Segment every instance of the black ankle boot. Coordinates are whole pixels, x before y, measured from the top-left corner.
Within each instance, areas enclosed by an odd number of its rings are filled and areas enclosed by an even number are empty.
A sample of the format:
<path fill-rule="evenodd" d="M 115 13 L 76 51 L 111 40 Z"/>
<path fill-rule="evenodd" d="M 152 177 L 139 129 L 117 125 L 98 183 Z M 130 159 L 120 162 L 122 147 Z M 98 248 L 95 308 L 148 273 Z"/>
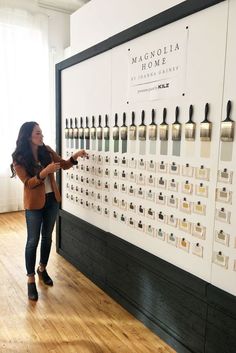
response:
<path fill-rule="evenodd" d="M 37 301 L 38 299 L 38 294 L 36 286 L 37 285 L 33 282 L 34 283 L 29 283 L 27 284 L 28 288 L 28 296 L 29 300 Z"/>
<path fill-rule="evenodd" d="M 44 284 L 51 286 L 53 286 L 53 281 L 48 274 L 45 268 L 44 271 L 41 272 L 38 267 L 37 272 L 39 276 L 39 278 L 43 280 Z"/>

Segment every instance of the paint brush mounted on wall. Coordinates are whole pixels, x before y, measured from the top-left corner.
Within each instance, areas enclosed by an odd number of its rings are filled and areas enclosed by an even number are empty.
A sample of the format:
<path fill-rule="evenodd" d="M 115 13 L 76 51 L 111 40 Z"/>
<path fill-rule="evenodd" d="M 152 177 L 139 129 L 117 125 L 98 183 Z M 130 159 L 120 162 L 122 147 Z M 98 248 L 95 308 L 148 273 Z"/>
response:
<path fill-rule="evenodd" d="M 172 141 L 180 141 L 181 139 L 181 123 L 179 121 L 179 108 L 180 107 L 176 106 L 175 113 L 175 120 L 173 124 L 172 125 Z"/>
<path fill-rule="evenodd" d="M 126 123 L 126 114 L 124 111 L 123 116 L 123 124 L 121 125 L 120 132 L 122 144 L 122 153 L 126 153 L 127 151 L 127 137 L 128 129 Z"/>
<path fill-rule="evenodd" d="M 75 125 L 73 131 L 74 145 L 77 150 L 79 146 L 79 141 L 78 139 L 79 135 L 78 122 L 76 116 L 75 118 Z"/>
<path fill-rule="evenodd" d="M 84 130 L 85 146 L 88 151 L 90 148 L 90 130 L 88 124 L 88 118 L 86 115 L 86 125 L 84 129 Z"/>
<path fill-rule="evenodd" d="M 163 108 L 163 119 L 162 123 L 159 126 L 159 137 L 161 142 L 160 145 L 160 154 L 163 155 L 167 155 L 168 153 L 168 140 L 169 130 L 169 126 L 166 122 L 167 110 L 166 108 Z"/>
<path fill-rule="evenodd" d="M 185 148 L 186 156 L 189 157 L 193 157 L 195 153 L 195 147 L 194 149 L 195 144 L 195 140 L 196 128 L 196 123 L 192 120 L 193 112 L 193 105 L 190 105 L 189 110 L 189 119 L 185 124 L 185 137 L 186 145 L 185 143 L 186 150 Z"/>
<path fill-rule="evenodd" d="M 182 126 L 180 122 L 179 121 L 179 108 L 180 107 L 176 106 L 175 113 L 175 120 L 173 124 L 172 125 L 172 139 L 173 143 L 172 148 L 172 155 L 175 156 L 180 156 L 181 140 Z"/>
<path fill-rule="evenodd" d="M 192 119 L 193 113 L 193 105 L 190 105 L 189 110 L 189 119 L 185 124 L 185 140 L 188 141 L 193 141 L 195 140 L 196 124 Z"/>
<path fill-rule="evenodd" d="M 220 133 L 221 147 L 220 159 L 223 161 L 230 161 L 232 160 L 233 150 L 234 132 L 235 126 L 235 122 L 230 118 L 232 106 L 230 99 L 227 103 L 226 114 L 226 118 L 221 123 L 221 129 Z"/>
<path fill-rule="evenodd" d="M 139 154 L 141 155 L 145 155 L 146 151 L 146 126 L 144 120 L 145 122 L 145 112 L 146 111 L 142 110 L 141 117 L 141 123 L 138 127 L 138 131 L 139 145 Z"/>
<path fill-rule="evenodd" d="M 69 133 L 70 147 L 71 148 L 75 147 L 74 146 L 73 135 L 73 122 L 72 118 L 70 118 L 70 122 Z"/>
<path fill-rule="evenodd" d="M 200 140 L 203 141 L 211 141 L 212 125 L 212 124 L 208 119 L 209 109 L 209 105 L 207 102 L 205 105 L 205 115 L 204 119 L 200 124 Z"/>
<path fill-rule="evenodd" d="M 131 119 L 131 125 L 129 127 L 129 139 L 130 149 L 130 153 L 135 153 L 136 149 L 136 145 L 137 131 L 137 126 L 135 124 L 135 114 L 136 113 L 132 112 Z"/>
<path fill-rule="evenodd" d="M 150 143 L 150 154 L 154 154 L 156 153 L 156 149 L 157 131 L 157 124 L 155 122 L 155 111 L 156 110 L 152 109 L 151 116 L 151 122 L 148 127 L 148 135 Z"/>
<path fill-rule="evenodd" d="M 65 124 L 64 135 L 66 143 L 66 148 L 69 148 L 69 131 L 68 124 L 68 120 L 66 117 L 65 122 Z"/>
<path fill-rule="evenodd" d="M 80 121 L 79 135 L 80 143 L 80 148 L 83 149 L 84 147 L 84 132 L 83 123 L 83 119 L 81 116 Z"/>
<path fill-rule="evenodd" d="M 227 114 L 225 120 L 224 119 L 221 123 L 221 133 L 220 137 L 221 141 L 226 142 L 232 142 L 234 139 L 234 127 L 235 123 L 230 117 L 232 106 L 232 104 L 230 100 L 227 103 Z"/>
<path fill-rule="evenodd" d="M 92 144 L 92 150 L 96 150 L 96 131 L 95 122 L 95 118 L 96 117 L 92 116 L 92 125 L 90 129 L 90 136 Z"/>
<path fill-rule="evenodd" d="M 108 152 L 109 151 L 110 139 L 110 129 L 108 125 L 108 116 L 106 113 L 105 118 L 105 125 L 103 131 L 104 138 L 105 144 L 105 152 Z"/>
<path fill-rule="evenodd" d="M 119 152 L 119 132 L 118 119 L 118 115 L 119 114 L 115 113 L 115 123 L 112 130 L 113 134 L 114 150 L 115 153 Z"/>
<path fill-rule="evenodd" d="M 103 129 L 101 125 L 101 115 L 99 115 L 98 120 L 97 134 L 98 146 L 98 151 L 102 151 L 102 145 L 103 133 Z"/>
<path fill-rule="evenodd" d="M 205 112 L 204 119 L 200 124 L 200 139 L 201 143 L 200 150 L 200 156 L 203 158 L 208 158 L 210 157 L 211 149 L 211 143 L 210 145 L 212 130 L 212 123 L 208 120 L 209 110 L 209 105 L 207 102 L 205 105 Z"/>
<path fill-rule="evenodd" d="M 167 141 L 168 139 L 168 124 L 166 122 L 167 110 L 165 107 L 163 110 L 163 120 L 159 127 L 159 136 L 161 141 Z"/>

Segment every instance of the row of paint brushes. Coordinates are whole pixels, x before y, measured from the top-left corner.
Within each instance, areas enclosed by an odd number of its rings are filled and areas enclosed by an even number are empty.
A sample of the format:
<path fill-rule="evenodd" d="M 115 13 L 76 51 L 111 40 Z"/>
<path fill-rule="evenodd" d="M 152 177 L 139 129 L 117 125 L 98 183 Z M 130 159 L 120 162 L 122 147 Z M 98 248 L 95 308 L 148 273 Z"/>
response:
<path fill-rule="evenodd" d="M 140 141 L 144 141 L 148 138 L 151 142 L 157 140 L 157 131 L 159 128 L 159 137 L 161 141 L 167 141 L 169 137 L 169 124 L 166 123 L 167 109 L 163 108 L 163 120 L 158 126 L 155 122 L 155 110 L 152 109 L 151 123 L 147 126 L 145 123 L 145 114 L 144 109 L 141 113 L 141 122 L 139 126 L 135 125 L 135 113 L 132 111 L 132 121 L 129 127 L 126 124 L 126 113 L 123 113 L 123 123 L 120 127 L 118 124 L 118 114 L 115 114 L 115 122 L 112 128 L 112 137 L 114 141 L 124 140 L 137 140 L 137 134 Z M 108 115 L 105 115 L 105 125 L 103 128 L 101 124 L 102 117 L 99 114 L 98 121 L 98 126 L 95 128 L 95 119 L 92 115 L 92 126 L 88 127 L 88 117 L 86 117 L 86 124 L 83 128 L 83 118 L 80 118 L 80 127 L 78 127 L 78 121 L 76 117 L 74 120 L 74 127 L 73 124 L 73 119 L 70 119 L 70 127 L 66 118 L 65 139 L 96 140 L 101 141 L 102 139 L 106 140 L 110 140 L 110 128 L 108 125 Z M 220 135 L 221 141 L 228 142 L 233 141 L 234 137 L 234 121 L 230 118 L 232 102 L 228 100 L 226 118 L 221 123 L 221 133 Z M 205 103 L 205 115 L 204 119 L 200 124 L 200 141 L 211 141 L 212 129 L 212 122 L 208 120 L 209 110 L 209 104 Z M 184 125 L 184 132 L 185 140 L 194 142 L 196 134 L 196 124 L 193 120 L 193 105 L 190 105 L 189 110 L 189 119 Z M 182 134 L 182 125 L 179 121 L 179 107 L 177 106 L 175 110 L 175 121 L 171 124 L 172 138 L 173 141 L 180 141 Z"/>

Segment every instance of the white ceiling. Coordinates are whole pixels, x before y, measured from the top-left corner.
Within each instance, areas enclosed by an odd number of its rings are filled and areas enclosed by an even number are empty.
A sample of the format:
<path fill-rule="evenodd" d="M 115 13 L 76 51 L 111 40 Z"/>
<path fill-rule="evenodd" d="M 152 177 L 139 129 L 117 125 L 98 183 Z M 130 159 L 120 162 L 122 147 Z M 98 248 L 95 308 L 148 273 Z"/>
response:
<path fill-rule="evenodd" d="M 55 10 L 71 14 L 72 13 L 78 9 L 90 0 L 37 0 L 39 6 L 41 7 Z"/>

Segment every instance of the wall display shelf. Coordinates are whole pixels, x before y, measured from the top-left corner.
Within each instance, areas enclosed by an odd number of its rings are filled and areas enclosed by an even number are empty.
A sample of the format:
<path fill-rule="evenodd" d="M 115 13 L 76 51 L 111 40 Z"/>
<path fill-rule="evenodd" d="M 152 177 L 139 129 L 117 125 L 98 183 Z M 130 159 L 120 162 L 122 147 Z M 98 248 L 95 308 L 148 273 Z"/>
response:
<path fill-rule="evenodd" d="M 106 248 L 113 244 L 128 244 L 122 256 L 134 247 L 145 252 L 144 258 L 160 261 L 179 270 L 181 277 L 184 272 L 205 288 L 210 285 L 215 288 L 220 298 L 217 287 L 231 295 L 236 296 L 236 252 L 235 221 L 233 216 L 236 194 L 234 179 L 236 160 L 234 134 L 235 106 L 235 85 L 232 81 L 233 62 L 227 59 L 229 53 L 235 55 L 236 47 L 232 39 L 233 21 L 229 16 L 229 6 L 235 6 L 227 1 L 208 1 L 200 8 L 192 1 L 187 1 L 169 10 L 173 20 L 137 35 L 132 34 L 127 40 L 119 42 L 120 36 L 98 46 L 58 64 L 57 69 L 58 104 L 57 117 L 58 148 L 63 156 L 68 157 L 78 148 L 86 148 L 88 155 L 69 171 L 63 171 L 60 179 L 62 195 L 61 216 L 58 229 L 57 250 L 76 265 L 77 258 L 67 241 L 66 232 L 75 232 L 69 225 L 69 215 L 84 227 L 84 234 L 97 229 L 108 239 L 104 246 L 98 245 L 99 256 L 103 257 Z M 214 352 L 205 330 L 195 347 L 190 344 L 187 339 L 169 332 L 167 337 L 172 337 L 171 344 L 182 352 L 203 352 L 206 344 L 206 353 Z M 205 309 L 202 320 L 207 323 L 207 307 L 211 301 L 204 290 L 200 296 Z M 114 283 L 106 287 L 104 283 L 108 283 L 110 274 L 106 272 L 102 286 L 115 290 Z M 75 234 L 71 239 L 75 247 L 80 245 Z M 82 247 L 86 242 L 78 232 Z M 89 273 L 96 280 L 96 269 Z M 159 15 L 159 20 L 166 17 L 164 13 Z M 121 280 L 118 291 L 123 291 Z M 216 36 L 214 23 L 218 24 Z"/>

